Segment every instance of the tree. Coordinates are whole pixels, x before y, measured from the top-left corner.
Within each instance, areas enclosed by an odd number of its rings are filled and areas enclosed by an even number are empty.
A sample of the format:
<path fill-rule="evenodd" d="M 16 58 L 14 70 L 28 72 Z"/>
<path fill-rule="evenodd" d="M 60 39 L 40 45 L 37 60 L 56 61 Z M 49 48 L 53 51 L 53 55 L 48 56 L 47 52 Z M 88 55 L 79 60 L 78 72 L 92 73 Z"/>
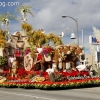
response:
<path fill-rule="evenodd" d="M 4 33 L 1 29 L 0 31 L 0 48 L 4 48 L 5 46 L 6 41 L 4 35 Z"/>
<path fill-rule="evenodd" d="M 29 44 L 32 45 L 36 45 L 37 47 L 38 43 L 40 45 L 45 45 L 43 44 L 47 43 L 48 40 L 47 39 L 46 33 L 45 35 L 40 29 L 38 30 L 36 30 L 30 31 L 26 33 L 29 38 L 28 39 Z"/>
<path fill-rule="evenodd" d="M 30 14 L 33 16 L 33 13 L 29 10 L 33 7 L 29 6 L 24 5 L 20 6 L 19 8 L 17 8 L 16 12 L 20 12 L 21 14 L 22 19 L 24 22 L 28 19 L 26 17 L 28 12 Z"/>
<path fill-rule="evenodd" d="M 31 25 L 25 22 L 23 24 L 22 22 L 21 28 L 22 26 L 22 31 L 23 29 L 26 35 L 27 35 L 31 32 L 32 32 L 33 29 Z"/>
<path fill-rule="evenodd" d="M 9 35 L 8 27 L 10 20 L 14 20 L 18 21 L 16 17 L 8 12 L 7 11 L 4 15 L 0 14 L 0 23 L 1 21 L 2 25 L 5 25 L 5 29 L 4 34 L 5 32 L 5 37 L 8 41 L 8 33 Z"/>
<path fill-rule="evenodd" d="M 56 36 L 54 33 L 50 33 L 47 37 L 49 41 L 51 41 L 55 44 L 53 45 L 58 45 L 62 44 L 62 42 L 60 38 L 58 37 L 60 36 Z"/>
<path fill-rule="evenodd" d="M 11 19 L 12 20 L 17 20 L 18 21 L 16 17 L 8 12 L 7 11 L 4 15 L 0 14 L 0 20 L 2 23 L 3 24 L 4 24 L 6 28 L 5 29 L 7 32 L 8 30 L 8 25 Z"/>

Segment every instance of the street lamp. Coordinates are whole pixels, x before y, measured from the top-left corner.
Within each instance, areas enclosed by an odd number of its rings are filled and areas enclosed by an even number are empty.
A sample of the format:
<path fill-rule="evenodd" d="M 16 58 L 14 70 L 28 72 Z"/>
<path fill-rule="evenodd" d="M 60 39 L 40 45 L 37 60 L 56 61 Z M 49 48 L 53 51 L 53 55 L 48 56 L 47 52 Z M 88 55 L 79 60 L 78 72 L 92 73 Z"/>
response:
<path fill-rule="evenodd" d="M 74 17 L 68 16 L 63 15 L 62 18 L 64 18 L 68 17 L 72 19 L 76 22 L 77 32 L 77 43 L 79 47 L 79 42 L 78 29 L 78 20 L 73 18 Z"/>
<path fill-rule="evenodd" d="M 81 30 L 82 34 L 82 46 L 83 54 L 81 55 L 81 59 L 84 60 L 85 60 L 85 53 L 84 40 L 84 36 L 83 31 L 84 30 L 78 29 Z"/>
<path fill-rule="evenodd" d="M 76 39 L 76 37 L 74 33 L 73 34 L 73 30 L 71 28 L 67 28 L 66 32 L 66 34 L 68 30 L 71 30 L 72 32 L 71 33 L 71 37 L 69 38 L 73 39 Z M 58 36 L 61 38 L 63 38 L 65 35 L 65 33 L 63 32 Z"/>
<path fill-rule="evenodd" d="M 76 39 L 75 34 L 74 34 L 72 29 L 71 28 L 67 28 L 67 31 L 66 32 L 71 29 L 72 31 L 71 35 L 71 39 Z M 65 33 L 63 32 L 58 36 L 60 37 L 64 37 Z"/>
<path fill-rule="evenodd" d="M 84 47 L 84 36 L 83 31 L 84 30 L 78 29 L 81 30 L 82 34 L 82 47 Z"/>
<path fill-rule="evenodd" d="M 76 39 L 76 38 L 75 34 L 74 34 L 72 29 L 71 28 L 67 28 L 67 31 L 66 32 L 69 30 L 71 29 L 72 30 L 71 37 L 71 39 Z M 59 37 L 64 37 L 65 33 L 63 31 L 62 34 L 61 33 Z"/>
<path fill-rule="evenodd" d="M 67 31 L 71 29 L 72 31 L 71 35 L 71 39 L 76 39 L 76 37 L 74 33 L 73 32 L 72 28 L 67 28 Z"/>
<path fill-rule="evenodd" d="M 84 35 L 83 31 L 84 30 L 78 29 L 81 30 L 82 34 L 82 42 L 83 54 L 84 52 L 84 48 L 85 50 L 84 43 Z"/>
<path fill-rule="evenodd" d="M 72 29 L 70 28 L 67 28 L 67 31 L 70 29 L 72 30 L 71 37 L 71 39 L 76 39 L 76 38 L 75 34 L 74 34 Z"/>

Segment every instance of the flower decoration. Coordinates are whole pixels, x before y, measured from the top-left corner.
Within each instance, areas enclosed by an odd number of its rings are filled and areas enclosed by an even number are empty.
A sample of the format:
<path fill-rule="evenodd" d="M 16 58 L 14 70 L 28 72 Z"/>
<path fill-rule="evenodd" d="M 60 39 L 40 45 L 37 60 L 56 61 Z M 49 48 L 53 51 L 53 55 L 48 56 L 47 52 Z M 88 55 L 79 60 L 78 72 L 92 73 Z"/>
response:
<path fill-rule="evenodd" d="M 30 52 L 31 52 L 30 48 L 26 48 L 25 52 L 24 50 L 24 55 L 26 55 Z"/>
<path fill-rule="evenodd" d="M 45 47 L 43 50 L 43 54 L 46 56 L 53 55 L 54 51 L 53 48 L 49 47 Z"/>

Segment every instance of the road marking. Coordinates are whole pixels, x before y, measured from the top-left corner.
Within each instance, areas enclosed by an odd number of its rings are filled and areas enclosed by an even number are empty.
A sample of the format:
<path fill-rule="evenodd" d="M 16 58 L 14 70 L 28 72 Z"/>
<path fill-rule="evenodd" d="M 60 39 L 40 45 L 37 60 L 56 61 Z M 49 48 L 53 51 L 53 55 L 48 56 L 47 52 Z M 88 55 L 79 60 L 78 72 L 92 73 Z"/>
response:
<path fill-rule="evenodd" d="M 75 90 L 80 91 L 86 91 L 90 92 L 91 91 L 96 92 L 100 92 L 100 89 L 94 88 L 82 88 L 80 89 L 73 89 L 73 91 L 77 91 Z"/>
<path fill-rule="evenodd" d="M 0 91 L 1 93 L 10 94 L 16 95 L 29 97 L 38 99 L 39 98 L 49 100 L 56 100 L 58 99 L 54 99 L 42 97 L 30 95 L 22 94 L 15 93 L 7 92 Z"/>

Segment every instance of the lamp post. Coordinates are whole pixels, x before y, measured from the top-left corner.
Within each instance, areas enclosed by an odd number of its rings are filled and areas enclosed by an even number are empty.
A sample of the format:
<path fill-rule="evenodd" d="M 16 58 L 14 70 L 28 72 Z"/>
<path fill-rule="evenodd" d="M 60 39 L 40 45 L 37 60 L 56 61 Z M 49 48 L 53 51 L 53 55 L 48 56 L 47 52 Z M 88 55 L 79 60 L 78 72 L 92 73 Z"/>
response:
<path fill-rule="evenodd" d="M 76 22 L 77 32 L 77 43 L 79 47 L 79 42 L 78 29 L 78 20 L 73 18 L 74 17 L 68 16 L 63 15 L 62 18 L 64 18 L 68 17 L 72 19 Z"/>
<path fill-rule="evenodd" d="M 69 30 L 72 30 L 71 37 L 71 39 L 76 39 L 76 38 L 75 34 L 74 34 L 72 29 L 71 28 L 67 28 L 67 31 L 66 32 Z M 62 34 L 59 35 L 59 37 L 64 37 L 65 33 L 63 31 Z"/>
<path fill-rule="evenodd" d="M 67 29 L 66 33 L 69 29 L 70 30 L 72 31 L 73 34 L 73 32 L 72 28 L 67 28 Z"/>
<path fill-rule="evenodd" d="M 82 44 L 83 52 L 85 55 L 85 51 L 84 42 L 84 34 L 83 30 L 79 29 L 80 30 L 82 31 Z"/>
<path fill-rule="evenodd" d="M 85 51 L 84 48 L 85 50 L 84 43 L 84 34 L 83 30 L 80 29 L 78 30 L 81 30 L 82 34 L 82 43 L 83 53 L 85 53 Z"/>
<path fill-rule="evenodd" d="M 84 47 L 84 36 L 83 31 L 84 30 L 78 29 L 81 30 L 82 34 L 82 47 Z"/>
<path fill-rule="evenodd" d="M 84 60 L 85 60 L 85 53 L 84 40 L 84 36 L 83 31 L 84 30 L 78 29 L 81 30 L 82 34 L 82 48 L 83 54 L 81 55 L 81 59 Z"/>
<path fill-rule="evenodd" d="M 67 31 L 70 29 L 72 30 L 71 37 L 71 39 L 76 39 L 76 37 L 74 33 L 73 32 L 72 28 L 68 28 L 67 27 Z"/>
<path fill-rule="evenodd" d="M 76 39 L 76 37 L 74 33 L 73 32 L 72 28 L 67 28 L 66 33 L 69 29 L 70 30 L 72 31 L 70 39 L 71 38 L 72 39 Z M 63 31 L 62 34 L 59 35 L 60 38 L 62 38 L 66 35 L 65 34 Z"/>

